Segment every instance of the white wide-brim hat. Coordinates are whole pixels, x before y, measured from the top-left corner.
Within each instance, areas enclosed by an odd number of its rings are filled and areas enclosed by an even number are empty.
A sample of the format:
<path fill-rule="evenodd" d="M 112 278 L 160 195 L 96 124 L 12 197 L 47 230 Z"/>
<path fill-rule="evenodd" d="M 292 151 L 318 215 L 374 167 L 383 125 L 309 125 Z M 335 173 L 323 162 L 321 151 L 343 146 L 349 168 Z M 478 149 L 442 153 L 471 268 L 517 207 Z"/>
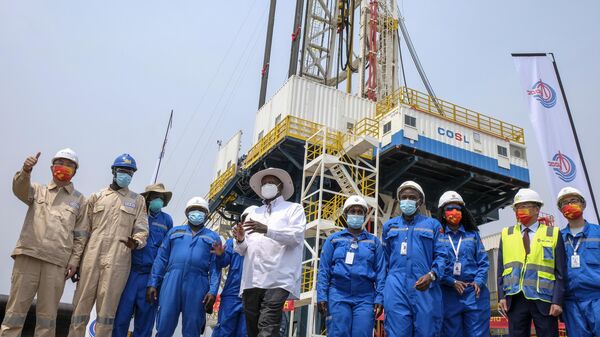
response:
<path fill-rule="evenodd" d="M 282 183 L 282 188 L 281 193 L 282 197 L 286 200 L 292 196 L 294 192 L 294 188 L 291 176 L 285 171 L 281 169 L 275 168 L 267 168 L 256 173 L 251 177 L 249 182 L 250 186 L 255 193 L 262 198 L 261 192 L 262 182 L 263 177 L 270 175 L 277 177 Z"/>

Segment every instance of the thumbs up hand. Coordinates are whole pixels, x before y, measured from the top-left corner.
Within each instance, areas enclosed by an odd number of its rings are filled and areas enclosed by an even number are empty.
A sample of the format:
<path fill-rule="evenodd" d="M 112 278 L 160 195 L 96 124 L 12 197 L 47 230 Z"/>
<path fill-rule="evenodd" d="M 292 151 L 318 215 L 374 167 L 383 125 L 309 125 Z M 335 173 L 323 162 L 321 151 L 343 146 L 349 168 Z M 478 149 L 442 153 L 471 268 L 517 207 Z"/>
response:
<path fill-rule="evenodd" d="M 34 156 L 28 156 L 24 162 L 22 170 L 28 173 L 30 173 L 32 170 L 33 166 L 35 166 L 36 165 L 41 154 L 41 152 L 39 152 Z"/>

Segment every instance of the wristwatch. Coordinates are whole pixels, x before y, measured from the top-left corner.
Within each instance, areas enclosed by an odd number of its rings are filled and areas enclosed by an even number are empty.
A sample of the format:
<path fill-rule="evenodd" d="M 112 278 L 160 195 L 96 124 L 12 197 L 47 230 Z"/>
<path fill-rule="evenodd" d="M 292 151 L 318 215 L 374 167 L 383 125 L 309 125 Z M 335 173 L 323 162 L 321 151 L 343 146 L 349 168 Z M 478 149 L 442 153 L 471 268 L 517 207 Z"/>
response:
<path fill-rule="evenodd" d="M 436 280 L 435 272 L 434 274 L 431 270 L 429 273 L 428 271 L 428 274 L 433 282 L 434 281 Z"/>

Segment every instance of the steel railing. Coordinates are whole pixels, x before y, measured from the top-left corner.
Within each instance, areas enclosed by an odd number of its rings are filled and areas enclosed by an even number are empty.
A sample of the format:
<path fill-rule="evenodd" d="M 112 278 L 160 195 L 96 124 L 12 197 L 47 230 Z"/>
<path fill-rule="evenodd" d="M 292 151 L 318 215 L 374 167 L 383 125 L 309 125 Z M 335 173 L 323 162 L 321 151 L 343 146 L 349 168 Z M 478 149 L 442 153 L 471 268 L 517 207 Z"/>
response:
<path fill-rule="evenodd" d="M 237 172 L 237 165 L 232 165 L 225 171 L 220 175 L 211 183 L 209 188 L 209 192 L 207 196 L 209 200 L 213 199 L 219 191 L 223 189 L 229 180 L 233 178 Z"/>
<path fill-rule="evenodd" d="M 440 99 L 439 98 L 434 101 L 433 97 L 419 91 L 405 87 L 401 87 L 394 93 L 385 97 L 378 102 L 376 108 L 376 119 L 380 120 L 389 113 L 393 111 L 400 104 L 405 104 L 416 110 L 430 114 L 493 136 L 524 144 L 524 133 L 523 128 L 517 126 L 479 113 L 474 111 Z"/>

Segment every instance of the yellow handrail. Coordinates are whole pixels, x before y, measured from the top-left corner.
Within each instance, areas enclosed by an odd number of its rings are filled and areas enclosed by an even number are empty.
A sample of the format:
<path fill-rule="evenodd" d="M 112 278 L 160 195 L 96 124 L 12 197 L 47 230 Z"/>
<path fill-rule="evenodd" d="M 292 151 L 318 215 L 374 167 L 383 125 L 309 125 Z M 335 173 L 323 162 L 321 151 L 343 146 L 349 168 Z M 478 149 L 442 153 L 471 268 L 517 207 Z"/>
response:
<path fill-rule="evenodd" d="M 288 115 L 261 139 L 250 149 L 246 158 L 242 166 L 247 169 L 260 159 L 276 145 L 286 137 L 290 137 L 305 141 L 314 134 L 318 132 L 323 125 L 296 117 Z"/>
<path fill-rule="evenodd" d="M 342 210 L 346 197 L 339 195 L 334 195 L 331 199 L 325 200 L 324 199 L 321 211 L 321 219 L 334 221 L 335 226 L 342 228 L 344 227 L 344 224 L 339 221 L 343 221 L 340 217 L 342 214 Z M 313 201 L 304 201 L 304 209 L 307 221 L 309 223 L 317 219 L 318 219 L 318 207 L 319 203 L 318 199 Z"/>
<path fill-rule="evenodd" d="M 437 98 L 437 107 L 432 97 L 416 90 L 405 87 L 401 87 L 394 93 L 385 97 L 377 103 L 376 110 L 376 119 L 380 120 L 389 113 L 393 111 L 399 104 L 405 104 L 416 110 L 434 115 L 438 117 L 500 138 L 524 144 L 524 133 L 523 128 L 476 112 L 449 102 Z"/>
<path fill-rule="evenodd" d="M 354 125 L 353 134 L 357 136 L 369 136 L 375 138 L 379 138 L 379 121 L 367 117 L 359 121 Z"/>
<path fill-rule="evenodd" d="M 303 264 L 302 269 L 301 291 L 302 292 L 307 292 L 311 290 L 312 290 L 313 282 L 314 269 L 312 266 L 304 265 Z"/>
<path fill-rule="evenodd" d="M 217 193 L 223 189 L 228 181 L 235 175 L 237 171 L 236 166 L 238 165 L 233 164 L 224 172 L 220 175 L 211 183 L 209 188 L 209 192 L 207 196 L 209 200 L 213 199 Z"/>

